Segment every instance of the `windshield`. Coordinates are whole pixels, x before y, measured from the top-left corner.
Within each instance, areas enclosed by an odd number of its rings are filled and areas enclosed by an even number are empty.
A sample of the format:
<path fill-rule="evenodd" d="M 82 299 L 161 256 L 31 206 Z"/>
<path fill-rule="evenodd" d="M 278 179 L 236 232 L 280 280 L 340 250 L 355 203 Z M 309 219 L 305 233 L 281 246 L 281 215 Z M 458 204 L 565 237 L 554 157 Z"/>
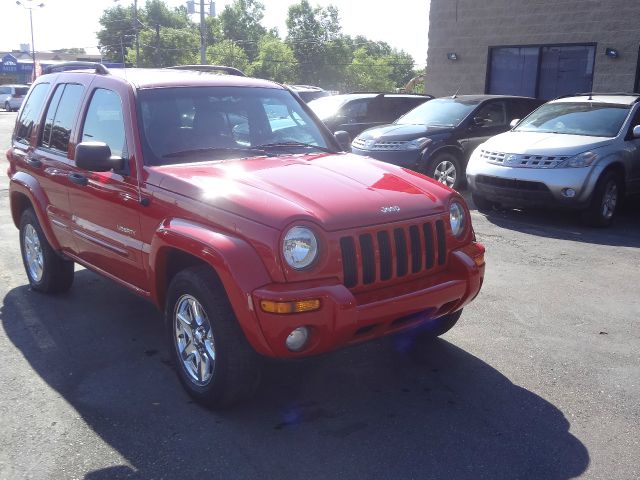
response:
<path fill-rule="evenodd" d="M 559 102 L 545 104 L 522 121 L 514 131 L 529 132 L 554 133 L 590 136 L 613 137 L 617 135 L 629 112 L 630 107 L 625 105 L 581 102 Z"/>
<path fill-rule="evenodd" d="M 144 143 L 145 163 L 152 165 L 163 165 L 181 162 L 207 161 L 214 159 L 233 159 L 264 155 L 306 153 L 310 151 L 323 151 L 330 147 L 320 130 L 288 91 L 268 88 L 228 87 L 177 87 L 140 90 L 138 98 Z"/>
<path fill-rule="evenodd" d="M 308 105 L 320 119 L 325 119 L 334 115 L 347 100 L 346 98 L 339 96 L 326 96 L 308 102 Z"/>
<path fill-rule="evenodd" d="M 428 101 L 420 105 L 407 113 L 395 121 L 396 124 L 414 124 L 440 126 L 458 126 L 479 103 L 474 101 L 456 98 L 441 98 Z"/>

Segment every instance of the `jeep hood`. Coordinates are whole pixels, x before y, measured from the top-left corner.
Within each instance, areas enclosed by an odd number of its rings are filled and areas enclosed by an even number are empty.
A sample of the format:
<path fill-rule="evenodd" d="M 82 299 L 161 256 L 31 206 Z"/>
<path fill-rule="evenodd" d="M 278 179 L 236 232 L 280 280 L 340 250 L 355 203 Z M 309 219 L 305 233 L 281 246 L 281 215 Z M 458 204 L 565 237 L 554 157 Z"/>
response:
<path fill-rule="evenodd" d="M 573 156 L 589 150 L 605 146 L 613 142 L 614 138 L 549 133 L 509 131 L 493 137 L 486 141 L 481 148 L 492 151 L 513 154 L 530 154 L 550 156 Z"/>
<path fill-rule="evenodd" d="M 194 164 L 150 167 L 148 182 L 161 188 L 205 203 L 219 209 L 280 229 L 296 221 L 304 220 L 318 223 L 328 231 L 399 221 L 444 212 L 452 190 L 420 174 L 368 158 L 351 154 L 324 154 L 320 155 L 295 155 L 206 162 Z"/>

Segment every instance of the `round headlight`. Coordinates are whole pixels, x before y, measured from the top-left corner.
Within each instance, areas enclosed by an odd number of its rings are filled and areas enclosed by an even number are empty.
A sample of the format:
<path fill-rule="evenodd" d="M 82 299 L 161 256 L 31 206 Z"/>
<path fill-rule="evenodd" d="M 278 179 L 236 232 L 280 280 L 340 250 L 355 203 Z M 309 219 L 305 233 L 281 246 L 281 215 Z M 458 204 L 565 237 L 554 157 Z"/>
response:
<path fill-rule="evenodd" d="M 453 234 L 457 237 L 461 236 L 464 231 L 465 227 L 465 213 L 464 209 L 461 204 L 457 202 L 453 202 L 450 207 L 450 223 L 451 229 Z"/>
<path fill-rule="evenodd" d="M 312 231 L 308 228 L 300 226 L 294 226 L 286 233 L 284 237 L 282 249 L 285 260 L 290 267 L 299 270 L 308 267 L 316 258 L 318 250 L 318 246 L 316 237 Z"/>

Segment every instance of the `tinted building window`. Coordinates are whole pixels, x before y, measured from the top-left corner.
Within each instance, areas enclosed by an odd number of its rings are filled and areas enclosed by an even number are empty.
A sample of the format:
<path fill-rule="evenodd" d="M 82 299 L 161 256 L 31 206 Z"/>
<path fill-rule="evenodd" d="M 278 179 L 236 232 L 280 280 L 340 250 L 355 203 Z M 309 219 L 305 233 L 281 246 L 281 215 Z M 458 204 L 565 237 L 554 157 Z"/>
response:
<path fill-rule="evenodd" d="M 67 152 L 70 135 L 82 97 L 84 86 L 75 84 L 59 85 L 48 108 L 45 122 L 45 126 L 41 143 L 43 147 L 51 148 L 63 152 Z"/>
<path fill-rule="evenodd" d="M 490 53 L 489 78 L 487 93 L 530 96 L 548 100 L 563 95 L 587 92 L 592 88 L 595 53 L 595 45 L 548 45 L 546 46 L 509 47 L 492 47 Z"/>
<path fill-rule="evenodd" d="M 34 127 L 37 123 L 39 117 L 50 87 L 49 83 L 40 83 L 34 87 L 27 99 L 17 123 L 16 132 L 16 141 L 27 143 L 32 133 Z"/>

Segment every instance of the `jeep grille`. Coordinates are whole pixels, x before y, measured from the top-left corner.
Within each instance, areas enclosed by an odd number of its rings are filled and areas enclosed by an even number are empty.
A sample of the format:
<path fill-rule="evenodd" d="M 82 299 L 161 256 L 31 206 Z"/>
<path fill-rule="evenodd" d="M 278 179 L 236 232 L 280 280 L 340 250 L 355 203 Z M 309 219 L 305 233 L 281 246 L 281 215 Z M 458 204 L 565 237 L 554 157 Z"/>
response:
<path fill-rule="evenodd" d="M 443 219 L 432 222 L 375 230 L 351 236 L 344 236 L 340 238 L 343 272 L 343 282 L 346 287 L 351 288 L 360 284 L 367 285 L 380 281 L 382 282 L 430 270 L 438 266 L 443 266 L 446 261 L 446 250 L 445 225 Z"/>

